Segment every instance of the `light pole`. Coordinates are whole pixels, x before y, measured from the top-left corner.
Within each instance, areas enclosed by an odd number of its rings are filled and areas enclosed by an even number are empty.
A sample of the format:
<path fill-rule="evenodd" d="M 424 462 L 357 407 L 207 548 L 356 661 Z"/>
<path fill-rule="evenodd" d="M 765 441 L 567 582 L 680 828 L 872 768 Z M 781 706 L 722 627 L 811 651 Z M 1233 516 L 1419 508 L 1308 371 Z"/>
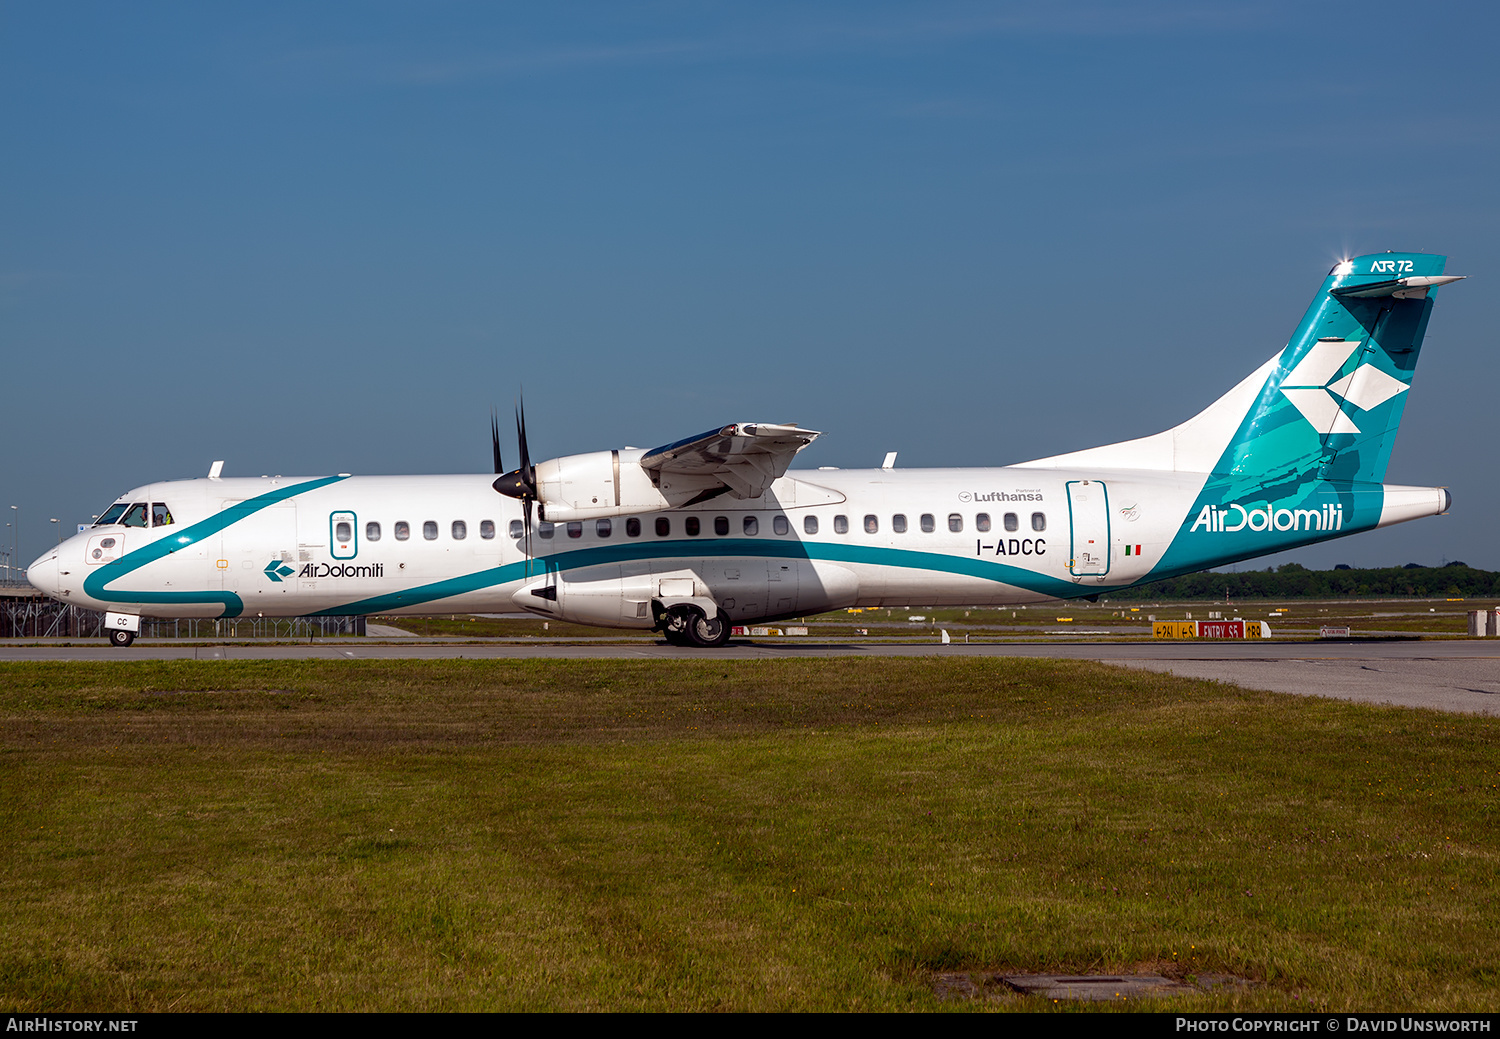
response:
<path fill-rule="evenodd" d="M 61 539 L 61 527 L 58 518 L 50 518 L 49 522 L 56 525 L 57 537 L 57 543 L 60 547 Z"/>
<path fill-rule="evenodd" d="M 19 518 L 19 507 L 13 504 L 9 506 L 15 513 L 13 531 L 12 560 L 13 569 L 19 557 L 18 544 Z"/>

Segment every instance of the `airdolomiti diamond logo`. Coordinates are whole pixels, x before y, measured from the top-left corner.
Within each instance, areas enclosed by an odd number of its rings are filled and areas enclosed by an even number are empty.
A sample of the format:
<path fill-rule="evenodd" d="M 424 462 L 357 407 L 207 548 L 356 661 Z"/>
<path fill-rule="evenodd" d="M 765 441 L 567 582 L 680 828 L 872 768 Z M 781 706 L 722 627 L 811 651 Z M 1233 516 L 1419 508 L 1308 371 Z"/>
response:
<path fill-rule="evenodd" d="M 1356 434 L 1362 432 L 1345 412 L 1341 404 L 1346 401 L 1362 411 L 1369 411 L 1410 388 L 1366 361 L 1351 373 L 1335 381 L 1334 376 L 1361 345 L 1359 340 L 1325 339 L 1317 341 L 1281 384 L 1281 393 L 1322 436 L 1343 433 Z"/>

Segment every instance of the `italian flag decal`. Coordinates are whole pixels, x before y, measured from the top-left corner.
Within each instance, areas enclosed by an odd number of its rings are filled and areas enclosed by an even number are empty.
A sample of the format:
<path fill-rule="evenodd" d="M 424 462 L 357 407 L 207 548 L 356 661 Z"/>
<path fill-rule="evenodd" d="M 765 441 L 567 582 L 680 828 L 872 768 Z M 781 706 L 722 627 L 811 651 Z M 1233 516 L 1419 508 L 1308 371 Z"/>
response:
<path fill-rule="evenodd" d="M 1133 555 L 1138 556 L 1142 554 L 1141 549 L 1141 545 L 1129 545 L 1128 543 L 1125 547 L 1125 555 L 1129 556 Z"/>

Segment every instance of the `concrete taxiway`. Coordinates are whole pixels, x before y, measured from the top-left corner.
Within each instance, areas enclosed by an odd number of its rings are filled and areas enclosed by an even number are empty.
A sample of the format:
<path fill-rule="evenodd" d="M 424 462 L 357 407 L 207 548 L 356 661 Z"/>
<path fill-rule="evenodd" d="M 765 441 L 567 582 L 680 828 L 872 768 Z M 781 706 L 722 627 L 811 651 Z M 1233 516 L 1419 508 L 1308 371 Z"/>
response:
<path fill-rule="evenodd" d="M 309 644 L 238 642 L 187 645 L 175 640 L 145 641 L 122 651 L 102 643 L 33 641 L 0 643 L 0 661 L 259 660 L 318 659 L 758 659 L 919 656 L 1085 659 L 1286 693 L 1485 715 L 1500 714 L 1500 642 L 1487 640 L 1300 642 L 996 642 L 942 645 L 934 642 L 737 640 L 718 650 L 685 649 L 653 641 L 591 642 L 401 640 L 321 639 Z"/>

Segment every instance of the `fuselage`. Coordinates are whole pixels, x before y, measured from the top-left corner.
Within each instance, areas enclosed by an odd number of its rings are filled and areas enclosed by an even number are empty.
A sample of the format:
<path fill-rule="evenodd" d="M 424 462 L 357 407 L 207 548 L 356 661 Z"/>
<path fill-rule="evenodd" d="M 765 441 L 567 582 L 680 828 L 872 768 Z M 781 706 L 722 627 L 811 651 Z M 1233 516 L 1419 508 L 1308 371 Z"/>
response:
<path fill-rule="evenodd" d="M 537 518 L 525 537 L 521 503 L 494 492 L 490 475 L 205 479 L 149 484 L 122 496 L 99 524 L 66 541 L 31 566 L 32 583 L 67 603 L 146 616 L 194 617 L 531 612 L 609 626 L 652 627 L 654 599 L 708 599 L 736 624 L 852 606 L 997 605 L 1090 595 L 1165 575 L 1164 560 L 1176 542 L 1174 573 L 1295 546 L 1410 517 L 1356 506 L 1354 490 L 1330 488 L 1323 502 L 1301 498 L 1298 510 L 1232 503 L 1193 512 L 1205 477 L 1179 473 L 1017 469 L 793 470 L 755 499 L 718 498 L 691 508 L 555 524 Z M 1446 499 L 1425 489 L 1417 515 L 1443 511 Z"/>

